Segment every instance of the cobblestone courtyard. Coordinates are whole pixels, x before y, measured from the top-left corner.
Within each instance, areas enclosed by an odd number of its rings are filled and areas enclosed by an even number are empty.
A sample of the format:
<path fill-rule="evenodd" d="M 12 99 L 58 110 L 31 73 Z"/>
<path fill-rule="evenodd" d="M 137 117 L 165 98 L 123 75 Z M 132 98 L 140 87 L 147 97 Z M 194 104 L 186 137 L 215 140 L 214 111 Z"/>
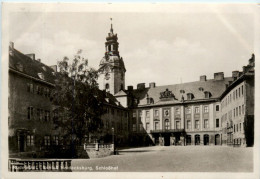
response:
<path fill-rule="evenodd" d="M 238 148 L 218 146 L 168 146 L 170 147 L 162 146 L 154 146 L 150 147 L 136 148 L 120 150 L 119 155 L 109 156 L 104 158 L 90 159 L 74 159 L 72 162 L 72 171 L 114 171 L 125 172 L 129 171 L 142 172 L 253 172 L 253 148 Z"/>

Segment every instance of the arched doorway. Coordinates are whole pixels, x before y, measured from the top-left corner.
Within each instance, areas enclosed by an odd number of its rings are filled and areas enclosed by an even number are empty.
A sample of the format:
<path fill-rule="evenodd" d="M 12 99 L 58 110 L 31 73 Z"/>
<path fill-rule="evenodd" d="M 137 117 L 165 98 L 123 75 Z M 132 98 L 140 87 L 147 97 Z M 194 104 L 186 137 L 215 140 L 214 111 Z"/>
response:
<path fill-rule="evenodd" d="M 209 145 L 209 136 L 210 135 L 206 134 L 204 136 L 204 145 Z"/>
<path fill-rule="evenodd" d="M 221 135 L 217 134 L 215 136 L 215 145 L 221 145 L 220 140 L 220 136 Z"/>
<path fill-rule="evenodd" d="M 198 135 L 195 135 L 195 145 L 200 145 L 200 135 L 196 134 Z"/>
<path fill-rule="evenodd" d="M 186 145 L 191 145 L 191 135 L 187 135 L 186 138 Z"/>

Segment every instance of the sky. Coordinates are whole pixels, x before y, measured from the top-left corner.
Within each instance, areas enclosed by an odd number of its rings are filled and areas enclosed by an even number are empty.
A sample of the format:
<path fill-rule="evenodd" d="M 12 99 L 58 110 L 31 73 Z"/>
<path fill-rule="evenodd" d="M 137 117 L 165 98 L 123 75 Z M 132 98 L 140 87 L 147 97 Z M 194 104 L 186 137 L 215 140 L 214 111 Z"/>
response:
<path fill-rule="evenodd" d="M 36 58 L 40 58 L 42 62 L 48 65 L 54 65 L 65 56 L 71 57 L 81 48 L 83 52 L 83 56 L 89 60 L 89 65 L 97 69 L 105 51 L 105 39 L 110 29 L 111 17 L 113 21 L 114 33 L 118 33 L 118 38 L 120 55 L 124 61 L 126 69 L 126 86 L 131 85 L 135 87 L 137 83 L 147 83 L 154 82 L 158 85 L 166 85 L 194 81 L 198 81 L 201 75 L 206 75 L 208 79 L 212 79 L 215 72 L 224 72 L 225 76 L 231 76 L 233 70 L 242 70 L 242 66 L 247 65 L 248 61 L 255 49 L 256 26 L 254 12 L 254 8 L 249 5 L 212 5 L 208 6 L 204 5 L 181 5 L 165 6 L 147 10 L 137 9 L 133 9 L 125 7 L 119 10 L 103 10 L 98 9 L 74 11 L 68 8 L 62 11 L 56 11 L 54 6 L 53 10 L 46 11 L 43 7 L 32 11 L 26 9 L 9 13 L 9 40 L 13 42 L 15 48 L 25 54 L 32 53 L 36 53 Z"/>

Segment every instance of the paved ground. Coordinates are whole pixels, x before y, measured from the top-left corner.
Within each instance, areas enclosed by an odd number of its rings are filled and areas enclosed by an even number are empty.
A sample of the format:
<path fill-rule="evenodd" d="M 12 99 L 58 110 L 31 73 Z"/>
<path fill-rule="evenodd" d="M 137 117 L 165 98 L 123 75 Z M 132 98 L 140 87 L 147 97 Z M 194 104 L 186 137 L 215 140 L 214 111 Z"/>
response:
<path fill-rule="evenodd" d="M 253 148 L 238 148 L 218 146 L 154 146 L 152 147 L 134 148 L 121 150 L 118 155 L 95 159 L 74 159 L 72 162 L 72 171 L 114 171 L 125 172 L 129 171 L 142 172 L 192 172 L 253 172 Z M 96 166 L 101 168 L 97 170 Z"/>

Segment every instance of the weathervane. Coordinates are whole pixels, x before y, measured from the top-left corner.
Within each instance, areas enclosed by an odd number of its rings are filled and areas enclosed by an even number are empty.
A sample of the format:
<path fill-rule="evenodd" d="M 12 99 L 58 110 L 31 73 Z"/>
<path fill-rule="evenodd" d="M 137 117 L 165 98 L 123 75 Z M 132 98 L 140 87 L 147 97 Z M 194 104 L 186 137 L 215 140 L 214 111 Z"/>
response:
<path fill-rule="evenodd" d="M 111 29 L 110 30 L 113 35 L 113 29 L 112 22 L 112 18 L 110 18 L 111 22 Z"/>

